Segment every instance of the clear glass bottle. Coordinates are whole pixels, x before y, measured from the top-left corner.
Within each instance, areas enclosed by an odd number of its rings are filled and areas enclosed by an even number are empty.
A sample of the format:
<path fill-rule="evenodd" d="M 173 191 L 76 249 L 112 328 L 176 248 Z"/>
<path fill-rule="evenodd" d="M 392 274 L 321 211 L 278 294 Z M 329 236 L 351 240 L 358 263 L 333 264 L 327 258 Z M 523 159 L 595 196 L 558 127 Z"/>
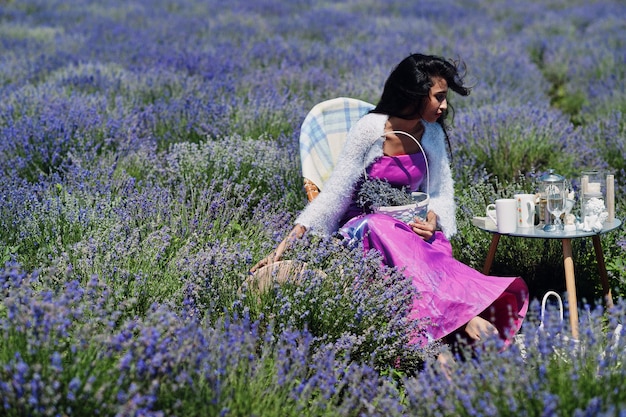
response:
<path fill-rule="evenodd" d="M 540 179 L 541 183 L 540 200 L 540 210 L 544 210 L 544 221 L 543 230 L 549 232 L 562 230 L 562 223 L 560 216 L 564 213 L 565 199 L 565 193 L 567 186 L 567 180 L 561 175 L 554 173 L 554 169 L 549 169 Z M 557 200 L 556 196 L 561 196 L 558 206 L 559 210 L 554 211 L 559 217 L 558 219 L 550 212 L 551 208 L 548 199 Z"/>

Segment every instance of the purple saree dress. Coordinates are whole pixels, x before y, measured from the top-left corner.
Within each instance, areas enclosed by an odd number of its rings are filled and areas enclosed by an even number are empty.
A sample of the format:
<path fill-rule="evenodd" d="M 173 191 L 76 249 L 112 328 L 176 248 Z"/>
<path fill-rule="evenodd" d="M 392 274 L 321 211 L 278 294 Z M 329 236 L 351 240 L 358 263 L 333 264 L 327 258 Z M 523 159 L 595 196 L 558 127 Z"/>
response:
<path fill-rule="evenodd" d="M 419 294 L 414 300 L 410 312 L 410 319 L 425 320 L 426 334 L 411 335 L 410 343 L 424 345 L 430 341 L 443 338 L 458 329 L 475 316 L 480 316 L 492 322 L 507 342 L 518 331 L 528 308 L 528 289 L 521 277 L 505 277 L 487 276 L 453 258 L 452 246 L 441 231 L 437 231 L 431 240 L 426 241 L 418 235 L 406 224 L 386 214 L 367 214 L 354 202 L 341 222 L 340 233 L 349 239 L 358 239 L 363 242 L 365 252 L 375 248 L 380 252 L 386 265 L 399 268 L 412 282 Z M 425 163 L 422 153 L 389 157 L 383 155 L 367 169 L 370 178 L 383 178 L 395 186 L 410 186 L 410 190 L 417 191 L 424 177 Z"/>

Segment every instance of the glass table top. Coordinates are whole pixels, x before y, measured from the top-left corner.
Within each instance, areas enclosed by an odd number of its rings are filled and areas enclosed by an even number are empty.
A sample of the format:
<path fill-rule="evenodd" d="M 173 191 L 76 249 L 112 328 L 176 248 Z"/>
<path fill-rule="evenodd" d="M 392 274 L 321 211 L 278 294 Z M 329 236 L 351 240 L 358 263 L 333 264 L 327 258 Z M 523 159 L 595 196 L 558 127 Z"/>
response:
<path fill-rule="evenodd" d="M 611 222 L 605 222 L 601 231 L 597 232 L 591 231 L 576 230 L 568 231 L 563 230 L 555 231 L 543 231 L 543 225 L 540 225 L 528 228 L 518 228 L 515 232 L 509 233 L 501 233 L 501 235 L 521 237 L 532 238 L 555 239 L 571 239 L 604 234 L 621 227 L 622 221 L 616 218 Z M 498 233 L 496 226 L 491 222 L 473 222 L 474 225 L 480 229 L 492 233 Z"/>

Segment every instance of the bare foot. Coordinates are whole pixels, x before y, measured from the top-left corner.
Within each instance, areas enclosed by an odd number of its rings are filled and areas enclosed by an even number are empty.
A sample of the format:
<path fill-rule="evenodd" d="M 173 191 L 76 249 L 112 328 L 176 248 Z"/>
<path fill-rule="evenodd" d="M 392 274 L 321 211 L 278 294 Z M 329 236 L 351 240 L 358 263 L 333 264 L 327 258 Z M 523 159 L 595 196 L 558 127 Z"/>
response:
<path fill-rule="evenodd" d="M 450 382 L 452 379 L 452 375 L 453 367 L 455 363 L 453 356 L 449 350 L 442 350 L 437 357 L 436 361 L 441 371 Z"/>
<path fill-rule="evenodd" d="M 488 321 L 478 316 L 476 316 L 469 321 L 464 327 L 463 329 L 470 339 L 475 340 L 481 340 L 481 338 L 490 336 L 491 335 L 497 335 L 498 333 L 497 328 Z"/>

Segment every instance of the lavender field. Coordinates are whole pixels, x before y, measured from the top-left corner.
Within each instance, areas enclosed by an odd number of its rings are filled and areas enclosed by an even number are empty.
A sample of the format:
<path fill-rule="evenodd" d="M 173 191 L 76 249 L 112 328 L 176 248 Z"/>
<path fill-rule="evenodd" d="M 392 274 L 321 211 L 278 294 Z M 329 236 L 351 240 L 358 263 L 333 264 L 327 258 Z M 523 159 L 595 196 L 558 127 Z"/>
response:
<path fill-rule="evenodd" d="M 470 217 L 484 214 L 484 206 L 517 190 L 537 191 L 537 178 L 550 168 L 575 182 L 583 169 L 596 168 L 616 174 L 616 216 L 623 220 L 626 207 L 626 5 L 623 0 L 441 0 L 436 2 L 356 0 L 171 0 L 0 0 L 0 415 L 13 416 L 605 416 L 626 415 L 626 333 L 622 328 L 626 310 L 626 229 L 601 236 L 615 307 L 604 311 L 591 241 L 573 241 L 580 314 L 580 339 L 574 341 L 553 308 L 540 328 L 539 301 L 547 289 L 565 293 L 560 242 L 502 239 L 492 273 L 525 277 L 534 300 L 519 343 L 505 349 L 494 339 L 454 364 L 446 376 L 434 362 L 439 343 L 423 349 L 407 345 L 407 329 L 421 326 L 405 318 L 413 289 L 398 271 L 382 269 L 375 255 L 338 245 L 333 239 L 307 238 L 287 253 L 290 259 L 308 264 L 300 279 L 259 293 L 248 285 L 249 269 L 281 240 L 306 202 L 300 170 L 298 139 L 300 125 L 309 109 L 322 100 L 346 95 L 375 103 L 391 67 L 411 52 L 433 53 L 464 61 L 473 93 L 468 97 L 450 97 L 455 113 L 451 134 L 452 168 L 456 183 L 459 232 L 452 240 L 456 258 L 481 270 L 491 236 L 471 226 Z"/>

